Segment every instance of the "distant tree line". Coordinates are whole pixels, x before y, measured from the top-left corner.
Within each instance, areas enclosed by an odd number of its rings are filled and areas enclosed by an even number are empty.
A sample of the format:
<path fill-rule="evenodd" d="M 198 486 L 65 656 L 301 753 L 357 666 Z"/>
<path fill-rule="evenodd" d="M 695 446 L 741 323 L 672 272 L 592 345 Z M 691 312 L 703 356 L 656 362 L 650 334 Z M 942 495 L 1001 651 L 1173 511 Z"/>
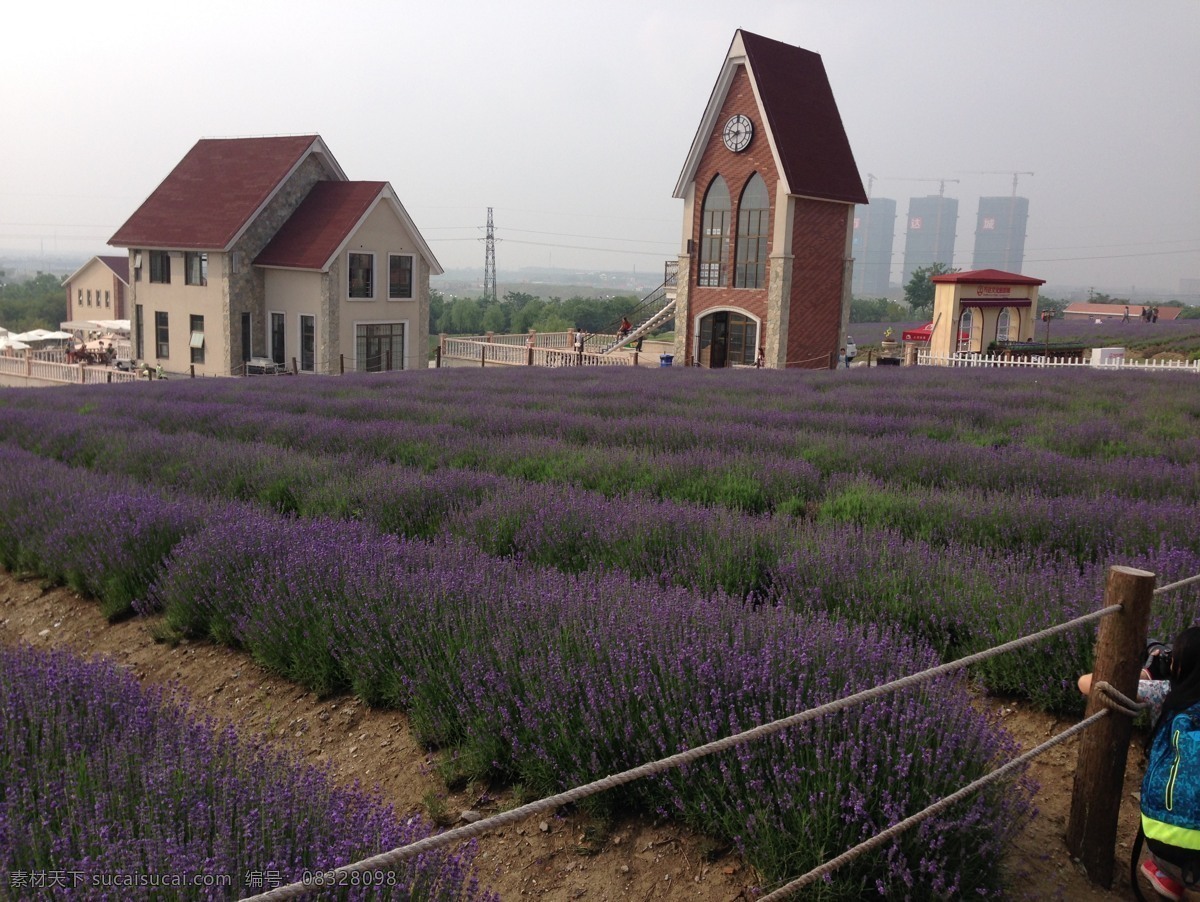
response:
<path fill-rule="evenodd" d="M 541 332 L 565 332 L 573 328 L 580 328 L 588 332 L 616 332 L 622 316 L 629 315 L 633 319 L 633 312 L 640 302 L 638 297 L 585 298 L 576 296 L 565 299 L 559 297 L 541 298 L 527 292 L 509 291 L 500 299 L 447 296 L 436 290 L 430 290 L 430 334 L 478 335 L 490 332 L 501 334 L 525 333 L 532 329 Z M 673 321 L 668 321 L 664 329 L 673 328 Z"/>
<path fill-rule="evenodd" d="M 0 285 L 0 325 L 13 332 L 24 332 L 39 328 L 56 331 L 66 315 L 66 303 L 64 290 L 60 276 L 43 273 L 28 280 Z"/>

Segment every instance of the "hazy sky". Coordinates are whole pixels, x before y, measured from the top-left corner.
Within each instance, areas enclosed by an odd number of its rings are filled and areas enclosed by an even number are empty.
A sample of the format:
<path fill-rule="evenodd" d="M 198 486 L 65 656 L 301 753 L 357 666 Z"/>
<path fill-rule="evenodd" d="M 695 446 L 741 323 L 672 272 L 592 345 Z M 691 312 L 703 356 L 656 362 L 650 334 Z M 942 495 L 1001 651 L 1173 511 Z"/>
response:
<path fill-rule="evenodd" d="M 679 250 L 682 206 L 671 194 L 736 27 L 821 53 L 865 185 L 874 173 L 873 195 L 899 201 L 894 278 L 898 278 L 908 197 L 938 192 L 938 178 L 960 203 L 955 265 L 970 267 L 978 197 L 1011 194 L 1013 171 L 1022 171 L 1018 192 L 1031 200 L 1025 272 L 1051 281 L 1120 291 L 1179 288 L 1179 279 L 1200 276 L 1200 1 L 1032 0 L 1025 2 L 734 0 L 437 0 L 337 3 L 211 0 L 203 4 L 117 2 L 86 4 L 41 0 L 6 9 L 0 56 L 0 248 L 111 254 L 105 242 L 200 137 L 319 133 L 351 179 L 389 180 L 445 268 L 483 267 L 486 208 L 494 208 L 499 270 L 535 265 L 658 271 Z"/>

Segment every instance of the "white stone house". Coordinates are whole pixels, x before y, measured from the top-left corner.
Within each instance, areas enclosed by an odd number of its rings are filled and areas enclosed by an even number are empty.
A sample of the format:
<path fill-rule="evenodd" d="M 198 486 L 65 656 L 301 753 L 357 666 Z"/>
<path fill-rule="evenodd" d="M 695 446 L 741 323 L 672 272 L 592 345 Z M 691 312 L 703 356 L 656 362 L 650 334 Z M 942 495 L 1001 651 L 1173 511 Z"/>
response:
<path fill-rule="evenodd" d="M 129 249 L 130 313 L 134 356 L 178 373 L 193 370 L 198 375 L 239 375 L 250 361 L 269 360 L 288 369 L 313 374 L 424 367 L 428 351 L 429 276 L 443 271 L 388 182 L 349 181 L 319 135 L 202 140 L 196 144 L 108 243 Z"/>

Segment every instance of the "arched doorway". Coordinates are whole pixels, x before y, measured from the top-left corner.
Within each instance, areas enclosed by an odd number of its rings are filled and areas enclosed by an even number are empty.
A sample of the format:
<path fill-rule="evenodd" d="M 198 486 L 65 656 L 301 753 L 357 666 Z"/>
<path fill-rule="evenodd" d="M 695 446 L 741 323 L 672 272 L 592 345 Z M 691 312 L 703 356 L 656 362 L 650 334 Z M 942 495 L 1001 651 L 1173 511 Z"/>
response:
<path fill-rule="evenodd" d="M 737 311 L 721 310 L 707 314 L 700 319 L 697 346 L 697 365 L 713 368 L 741 365 L 753 366 L 757 355 L 758 323 L 748 315 Z"/>

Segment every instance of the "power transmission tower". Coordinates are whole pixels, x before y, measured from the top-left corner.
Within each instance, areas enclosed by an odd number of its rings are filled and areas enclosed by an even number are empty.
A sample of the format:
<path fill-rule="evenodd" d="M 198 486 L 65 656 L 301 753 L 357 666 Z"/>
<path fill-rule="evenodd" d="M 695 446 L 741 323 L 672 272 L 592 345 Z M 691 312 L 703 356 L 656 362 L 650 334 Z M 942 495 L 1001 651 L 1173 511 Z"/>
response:
<path fill-rule="evenodd" d="M 485 263 L 483 294 L 483 299 L 495 301 L 497 298 L 494 225 L 493 220 L 493 208 L 489 207 L 487 217 Z"/>

